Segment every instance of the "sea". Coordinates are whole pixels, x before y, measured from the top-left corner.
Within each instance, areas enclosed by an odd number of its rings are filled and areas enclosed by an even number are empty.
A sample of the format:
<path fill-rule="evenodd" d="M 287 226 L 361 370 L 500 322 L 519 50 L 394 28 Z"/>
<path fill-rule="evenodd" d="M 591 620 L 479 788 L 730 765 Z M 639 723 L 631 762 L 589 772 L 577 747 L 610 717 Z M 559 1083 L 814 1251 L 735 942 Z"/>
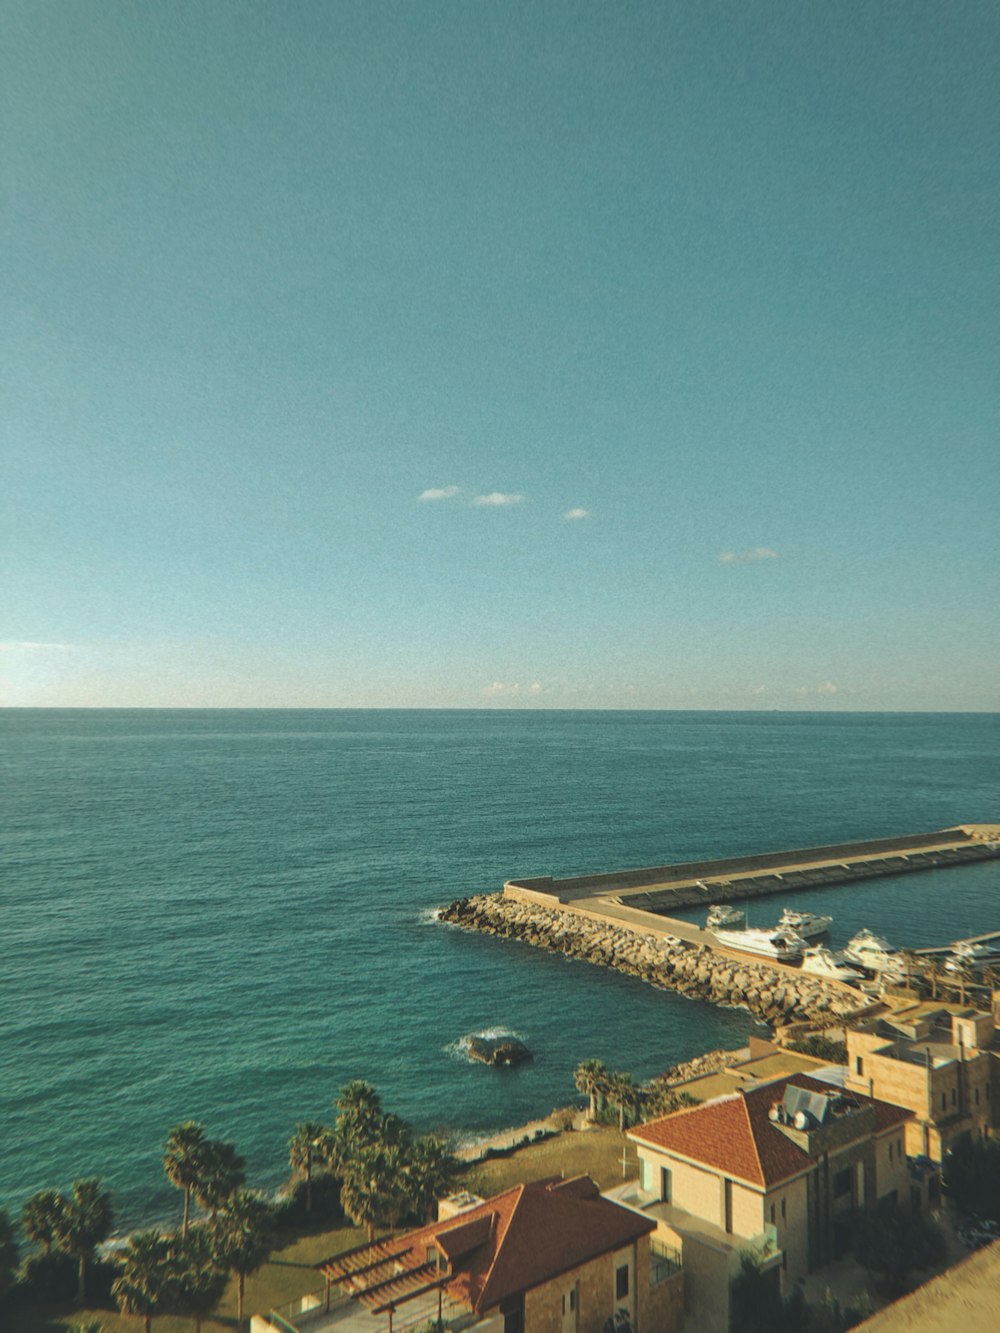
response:
<path fill-rule="evenodd" d="M 113 1190 L 120 1230 L 177 1218 L 179 1197 L 162 1176 L 162 1144 L 172 1124 L 194 1118 L 247 1157 L 249 1184 L 272 1191 L 287 1177 L 287 1143 L 298 1120 L 332 1121 L 337 1090 L 351 1078 L 372 1081 L 387 1109 L 462 1143 L 516 1125 L 576 1100 L 573 1069 L 590 1056 L 643 1080 L 709 1048 L 740 1046 L 758 1026 L 745 1012 L 692 1001 L 602 969 L 439 923 L 434 909 L 458 897 L 499 890 L 510 876 L 575 874 L 928 831 L 962 822 L 1000 822 L 1000 715 L 761 712 L 10 710 L 0 713 L 3 836 L 0 851 L 0 1205 L 16 1215 L 30 1193 L 96 1174 Z M 865 925 L 900 945 L 930 945 L 1000 927 L 1000 861 L 794 895 L 784 901 L 833 914 L 835 944 Z M 535 1057 L 516 1071 L 470 1064 L 464 1044 L 471 1034 L 517 1034 Z M 781 898 L 752 907 L 756 925 L 778 916 Z"/>

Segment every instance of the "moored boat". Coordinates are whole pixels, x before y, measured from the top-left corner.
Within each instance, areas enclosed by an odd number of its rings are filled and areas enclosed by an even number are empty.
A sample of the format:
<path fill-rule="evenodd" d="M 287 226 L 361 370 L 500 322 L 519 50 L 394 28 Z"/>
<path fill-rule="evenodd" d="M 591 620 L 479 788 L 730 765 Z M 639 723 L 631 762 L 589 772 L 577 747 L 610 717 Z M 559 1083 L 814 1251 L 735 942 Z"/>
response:
<path fill-rule="evenodd" d="M 950 946 L 950 952 L 944 963 L 945 970 L 955 972 L 978 967 L 1000 960 L 1000 953 L 995 944 L 981 942 L 977 943 L 970 941 L 957 941 Z"/>
<path fill-rule="evenodd" d="M 802 971 L 825 978 L 849 982 L 863 980 L 863 974 L 858 970 L 850 966 L 842 952 L 833 952 L 824 946 L 815 946 L 806 949 L 803 954 Z"/>
<path fill-rule="evenodd" d="M 746 911 L 734 907 L 728 904 L 713 904 L 709 910 L 705 928 L 713 931 L 719 928 L 744 928 L 747 924 Z"/>
<path fill-rule="evenodd" d="M 804 939 L 809 939 L 826 933 L 832 924 L 833 918 L 829 916 L 817 915 L 812 913 L 786 908 L 782 913 L 778 923 L 779 928 L 792 930 Z"/>
<path fill-rule="evenodd" d="M 905 964 L 898 952 L 883 938 L 876 935 L 868 929 L 862 929 L 847 944 L 843 952 L 848 960 L 871 971 L 891 977 L 902 977 L 905 971 Z"/>
<path fill-rule="evenodd" d="M 761 955 L 782 961 L 795 961 L 801 958 L 805 946 L 802 938 L 791 931 L 776 929 L 746 929 L 742 930 L 718 930 L 714 932 L 716 940 L 726 947 L 737 950 Z"/>

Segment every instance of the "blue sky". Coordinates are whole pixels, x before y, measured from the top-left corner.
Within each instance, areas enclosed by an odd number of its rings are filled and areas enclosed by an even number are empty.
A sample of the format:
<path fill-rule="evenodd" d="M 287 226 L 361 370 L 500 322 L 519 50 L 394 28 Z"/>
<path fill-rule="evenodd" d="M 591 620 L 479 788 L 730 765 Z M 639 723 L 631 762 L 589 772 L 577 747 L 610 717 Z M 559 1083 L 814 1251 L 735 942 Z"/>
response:
<path fill-rule="evenodd" d="M 642 707 L 996 710 L 1000 702 L 997 449 L 1000 282 L 1000 11 L 991 3 L 658 0 L 652 3 L 139 3 L 4 0 L 3 464 L 2 700 L 9 705 Z"/>

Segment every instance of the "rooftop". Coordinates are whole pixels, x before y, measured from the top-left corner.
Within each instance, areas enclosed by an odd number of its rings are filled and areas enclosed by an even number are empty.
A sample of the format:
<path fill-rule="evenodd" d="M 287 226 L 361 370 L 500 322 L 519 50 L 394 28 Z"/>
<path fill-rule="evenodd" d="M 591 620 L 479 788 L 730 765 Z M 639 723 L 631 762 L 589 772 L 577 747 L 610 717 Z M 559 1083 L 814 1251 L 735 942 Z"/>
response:
<path fill-rule="evenodd" d="M 449 1299 L 477 1312 L 490 1309 L 506 1297 L 533 1288 L 596 1257 L 615 1250 L 655 1229 L 655 1222 L 602 1197 L 595 1183 L 587 1176 L 564 1180 L 556 1178 L 519 1185 L 441 1222 L 337 1256 L 320 1266 L 322 1271 L 374 1314 L 440 1286 Z"/>
<path fill-rule="evenodd" d="M 840 1117 L 870 1109 L 874 1110 L 874 1133 L 904 1122 L 913 1114 L 903 1108 L 853 1092 L 841 1099 L 840 1091 L 830 1084 L 801 1073 L 750 1088 L 739 1088 L 730 1094 L 692 1108 L 681 1110 L 630 1131 L 629 1137 L 640 1144 L 648 1144 L 705 1165 L 756 1186 L 768 1188 L 809 1168 L 814 1158 L 788 1135 L 787 1128 L 773 1122 L 769 1115 L 776 1103 L 787 1102 L 792 1112 L 803 1111 L 822 1128 L 822 1116 Z M 870 1131 L 871 1117 L 859 1115 L 858 1138 Z"/>

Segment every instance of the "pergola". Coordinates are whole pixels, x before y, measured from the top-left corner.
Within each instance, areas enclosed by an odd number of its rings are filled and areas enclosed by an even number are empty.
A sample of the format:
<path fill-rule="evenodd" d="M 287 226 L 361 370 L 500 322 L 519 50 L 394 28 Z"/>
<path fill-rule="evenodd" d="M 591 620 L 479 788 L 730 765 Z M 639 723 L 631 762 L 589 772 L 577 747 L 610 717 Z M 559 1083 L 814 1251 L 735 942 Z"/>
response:
<path fill-rule="evenodd" d="M 336 1284 L 344 1294 L 359 1301 L 372 1315 L 388 1315 L 388 1330 L 392 1333 L 394 1315 L 399 1306 L 436 1291 L 438 1298 L 438 1321 L 442 1319 L 444 1290 L 451 1277 L 435 1260 L 420 1262 L 410 1246 L 401 1247 L 389 1238 L 342 1253 L 318 1265 L 327 1282 L 327 1306 L 329 1310 L 331 1285 Z"/>

